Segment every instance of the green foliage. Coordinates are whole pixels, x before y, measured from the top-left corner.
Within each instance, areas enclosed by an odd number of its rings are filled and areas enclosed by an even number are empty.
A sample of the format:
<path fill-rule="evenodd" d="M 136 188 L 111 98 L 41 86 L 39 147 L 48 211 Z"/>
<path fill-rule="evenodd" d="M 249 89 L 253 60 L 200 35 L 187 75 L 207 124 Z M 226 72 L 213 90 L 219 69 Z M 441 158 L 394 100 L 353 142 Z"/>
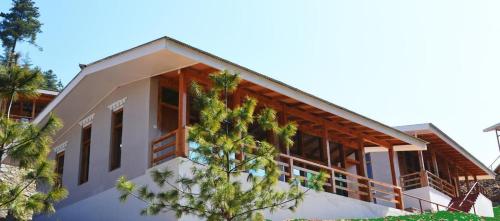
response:
<path fill-rule="evenodd" d="M 41 33 L 41 23 L 38 19 L 40 15 L 38 9 L 35 5 L 34 1 L 30 0 L 13 0 L 13 4 L 8 13 L 0 13 L 0 17 L 2 17 L 2 21 L 0 24 L 0 39 L 5 50 L 5 58 L 7 61 L 8 66 L 17 60 L 18 55 L 15 54 L 16 43 L 23 41 L 35 45 L 36 38 L 38 33 Z"/>
<path fill-rule="evenodd" d="M 276 117 L 276 112 L 268 108 L 263 108 L 258 111 L 256 100 L 247 96 L 240 105 L 230 108 L 227 101 L 231 93 L 235 92 L 240 81 L 239 77 L 226 71 L 213 74 L 209 76 L 214 86 L 208 91 L 196 83 L 192 85 L 191 92 L 200 111 L 200 122 L 189 128 L 189 141 L 198 144 L 191 150 L 190 159 L 193 164 L 190 175 L 177 177 L 169 170 L 154 170 L 151 175 L 155 183 L 165 191 L 153 192 L 147 187 L 139 187 L 124 178 L 120 178 L 117 184 L 117 189 L 122 193 L 120 200 L 126 200 L 130 195 L 149 203 L 141 214 L 148 215 L 154 215 L 166 211 L 174 211 L 178 217 L 188 214 L 207 220 L 264 220 L 261 210 L 268 210 L 272 212 L 278 209 L 287 209 L 294 210 L 303 199 L 305 193 L 311 189 L 320 191 L 326 179 L 324 172 L 309 178 L 308 189 L 301 188 L 299 180 L 291 180 L 288 191 L 277 188 L 280 172 L 275 160 L 279 152 L 274 145 L 264 140 L 258 140 L 249 133 L 249 126 L 258 126 L 261 130 L 273 133 L 286 148 L 291 147 L 297 128 L 294 123 L 279 126 Z"/>
<path fill-rule="evenodd" d="M 500 207 L 495 207 L 494 210 L 495 217 L 480 217 L 476 215 L 468 213 L 458 212 L 441 211 L 434 213 L 426 213 L 417 215 L 401 216 L 394 216 L 382 218 L 370 219 L 353 219 L 350 221 L 410 221 L 425 221 L 429 220 L 450 221 L 491 221 L 500 220 Z"/>
<path fill-rule="evenodd" d="M 49 90 L 52 91 L 61 91 L 63 87 L 61 80 L 59 80 L 56 74 L 54 74 L 52 70 L 47 70 L 49 71 L 44 71 L 42 74 L 44 78 L 44 84 L 40 87 L 43 89 Z"/>
<path fill-rule="evenodd" d="M 54 171 L 54 165 L 52 161 L 48 160 L 48 156 L 52 142 L 51 136 L 61 127 L 61 122 L 55 116 L 50 116 L 47 122 L 42 127 L 29 123 L 17 122 L 5 117 L 0 117 L 0 156 L 6 156 L 18 163 L 17 166 L 23 174 L 18 180 L 7 182 L 0 182 L 0 210 L 8 210 L 15 217 L 19 219 L 23 219 L 34 213 L 43 213 L 54 212 L 53 204 L 67 196 L 67 191 L 63 188 L 56 186 L 57 175 Z M 45 188 L 48 191 L 42 192 L 34 192 L 32 195 L 28 190 L 33 189 L 35 184 Z"/>

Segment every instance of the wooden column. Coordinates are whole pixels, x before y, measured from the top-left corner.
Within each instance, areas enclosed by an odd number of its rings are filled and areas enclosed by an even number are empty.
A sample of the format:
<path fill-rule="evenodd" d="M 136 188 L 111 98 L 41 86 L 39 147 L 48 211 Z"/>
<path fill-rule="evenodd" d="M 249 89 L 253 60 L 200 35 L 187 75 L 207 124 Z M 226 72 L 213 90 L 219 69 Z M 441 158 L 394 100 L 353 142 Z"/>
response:
<path fill-rule="evenodd" d="M 365 164 L 365 159 L 364 142 L 361 138 L 357 140 L 358 146 L 358 148 L 355 153 L 355 159 L 358 163 L 356 165 L 356 170 L 358 175 L 364 177 L 366 177 Z M 368 194 L 367 196 L 362 196 L 361 199 L 365 201 L 371 202 L 372 200 L 372 196 L 370 188 L 370 183 L 365 179 L 358 179 L 359 183 L 368 186 L 365 188 L 358 187 L 360 192 L 364 192 Z"/>
<path fill-rule="evenodd" d="M 31 119 L 32 121 L 35 117 L 36 113 L 35 109 L 36 111 L 36 99 L 33 99 L 32 104 L 32 108 Z"/>
<path fill-rule="evenodd" d="M 346 168 L 346 161 L 345 148 L 343 144 L 340 144 L 339 147 L 339 155 L 341 167 L 342 168 L 345 170 Z"/>
<path fill-rule="evenodd" d="M 281 115 L 279 116 L 279 120 L 281 125 L 286 125 L 288 123 L 288 119 L 287 106 L 284 104 L 282 104 L 281 107 Z M 288 147 L 282 146 L 284 147 L 281 147 L 287 155 L 290 155 L 290 147 L 286 148 Z"/>
<path fill-rule="evenodd" d="M 452 175 L 450 170 L 450 166 L 448 161 L 445 162 L 445 163 L 447 175 L 448 182 L 451 183 L 452 183 Z"/>
<path fill-rule="evenodd" d="M 466 187 L 466 191 L 469 191 L 470 186 L 469 181 L 469 177 L 468 179 L 469 175 L 467 174 L 465 174 L 465 181 Z"/>
<path fill-rule="evenodd" d="M 231 103 L 230 107 L 233 109 L 238 107 L 240 105 L 241 99 L 241 89 L 238 87 L 233 93 L 231 99 Z M 242 161 L 243 161 L 245 156 L 244 156 L 243 152 L 239 151 L 238 151 L 236 155 L 236 159 Z M 276 143 L 275 145 L 274 143 L 275 147 L 277 147 Z M 244 169 L 243 167 L 242 169 Z M 240 135 L 241 137 L 241 134 Z"/>
<path fill-rule="evenodd" d="M 461 195 L 460 191 L 459 174 L 458 169 L 456 165 L 453 165 L 454 178 L 454 182 L 456 194 L 456 196 L 460 196 Z"/>
<path fill-rule="evenodd" d="M 476 182 L 479 180 L 477 180 L 477 176 L 475 175 L 473 175 L 473 179 L 475 183 Z"/>
<path fill-rule="evenodd" d="M 323 156 L 326 156 L 326 159 L 328 167 L 331 167 L 331 163 L 330 148 L 328 136 L 328 131 L 326 127 L 323 127 L 322 146 Z"/>
<path fill-rule="evenodd" d="M 439 171 L 436 155 L 435 151 L 431 149 L 431 158 L 434 174 L 435 175 L 439 177 Z"/>
<path fill-rule="evenodd" d="M 178 127 L 177 142 L 176 155 L 178 156 L 187 157 L 188 155 L 187 139 L 186 135 L 187 115 L 187 97 L 186 78 L 184 73 L 179 69 L 179 82 L 178 93 L 179 99 L 178 97 L 179 102 L 178 107 Z"/>
<path fill-rule="evenodd" d="M 399 186 L 397 180 L 395 168 L 394 157 L 395 156 L 394 151 L 394 149 L 391 145 L 388 149 L 388 152 L 390 167 L 392 182 L 393 185 L 395 186 Z M 403 209 L 403 203 L 402 190 L 399 188 L 394 188 L 394 190 L 393 190 L 396 195 L 395 198 L 397 200 L 396 207 L 398 209 Z"/>
<path fill-rule="evenodd" d="M 425 163 L 423 155 L 423 151 L 418 151 L 419 164 L 420 168 L 420 175 L 421 183 L 422 187 L 428 186 L 429 184 L 429 183 L 425 167 Z"/>
<path fill-rule="evenodd" d="M 388 152 L 390 167 L 392 182 L 392 183 L 394 186 L 398 186 L 397 178 L 396 175 L 394 159 L 394 149 L 392 146 L 388 148 Z"/>

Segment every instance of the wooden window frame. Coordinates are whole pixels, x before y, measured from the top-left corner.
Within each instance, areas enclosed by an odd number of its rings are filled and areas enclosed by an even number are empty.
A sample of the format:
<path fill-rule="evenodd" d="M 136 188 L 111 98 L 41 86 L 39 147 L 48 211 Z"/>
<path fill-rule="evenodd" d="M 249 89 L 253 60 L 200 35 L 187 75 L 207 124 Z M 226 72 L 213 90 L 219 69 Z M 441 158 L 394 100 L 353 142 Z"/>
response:
<path fill-rule="evenodd" d="M 78 184 L 81 185 L 88 182 L 89 178 L 90 153 L 92 136 L 92 124 L 90 124 L 82 128 L 81 137 L 80 159 L 79 165 L 79 169 Z M 85 134 L 86 130 L 90 130 L 88 140 L 85 140 Z"/>
<path fill-rule="evenodd" d="M 62 152 L 57 153 L 55 159 L 56 164 L 55 169 L 55 171 L 57 175 L 56 186 L 61 187 L 62 187 L 63 181 L 62 183 L 64 171 L 65 152 L 66 151 L 60 151 Z M 62 166 L 60 163 L 60 158 L 62 158 Z"/>
<path fill-rule="evenodd" d="M 123 145 L 123 108 L 122 108 L 112 111 L 111 120 L 110 142 L 109 163 L 109 171 L 112 171 L 117 169 L 121 167 L 122 143 Z M 120 131 L 120 140 L 117 145 L 117 141 L 115 137 L 118 135 L 116 133 L 118 128 Z M 118 114 L 121 114 L 121 123 L 117 124 L 116 123 L 116 119 Z"/>

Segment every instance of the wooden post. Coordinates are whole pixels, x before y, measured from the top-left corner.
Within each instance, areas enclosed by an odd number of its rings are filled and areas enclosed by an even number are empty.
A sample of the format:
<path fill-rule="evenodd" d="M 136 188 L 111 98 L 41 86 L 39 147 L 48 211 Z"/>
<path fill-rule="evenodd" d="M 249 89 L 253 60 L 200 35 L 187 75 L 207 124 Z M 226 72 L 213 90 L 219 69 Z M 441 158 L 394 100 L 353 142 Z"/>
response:
<path fill-rule="evenodd" d="M 393 185 L 395 186 L 399 186 L 397 180 L 395 168 L 394 157 L 394 149 L 391 145 L 388 149 L 388 152 L 390 167 L 392 182 Z M 394 192 L 396 195 L 396 197 L 395 197 L 398 202 L 397 204 L 396 202 L 396 208 L 399 209 L 403 209 L 403 206 L 401 189 L 397 188 L 394 188 Z"/>
<path fill-rule="evenodd" d="M 36 111 L 36 99 L 33 99 L 32 104 L 32 108 L 31 119 L 32 121 L 35 117 L 36 113 L 35 109 Z"/>
<path fill-rule="evenodd" d="M 328 167 L 331 167 L 331 162 L 330 149 L 328 135 L 328 131 L 326 127 L 323 127 L 322 145 L 323 156 L 326 156 L 326 159 Z"/>
<path fill-rule="evenodd" d="M 391 173 L 392 183 L 394 186 L 398 186 L 398 184 L 396 174 L 394 160 L 394 149 L 391 145 L 391 147 L 389 147 L 388 152 L 389 157 L 390 169 Z"/>
<path fill-rule="evenodd" d="M 346 169 L 346 158 L 344 146 L 341 143 L 339 146 L 339 155 L 341 167 L 342 169 Z"/>
<path fill-rule="evenodd" d="M 418 155 L 419 161 L 420 171 L 421 187 L 424 187 L 429 185 L 428 181 L 427 172 L 426 174 L 425 164 L 423 156 L 423 152 L 422 151 L 418 151 Z"/>
<path fill-rule="evenodd" d="M 435 175 L 439 177 L 439 172 L 437 160 L 435 151 L 431 149 L 431 158 L 434 174 Z"/>
<path fill-rule="evenodd" d="M 284 104 L 282 104 L 281 107 L 281 114 L 279 116 L 279 122 L 280 126 L 286 125 L 288 122 L 287 110 L 287 106 Z M 280 148 L 283 150 L 287 155 L 290 155 L 290 149 L 284 146 Z"/>
<path fill-rule="evenodd" d="M 355 159 L 358 163 L 356 165 L 356 170 L 358 175 L 361 176 L 366 177 L 365 164 L 365 158 L 364 143 L 363 139 L 359 138 L 358 141 L 358 148 L 355 153 Z M 359 188 L 360 193 L 361 192 L 365 192 L 369 195 L 361 197 L 361 199 L 370 202 L 372 201 L 372 197 L 370 188 L 370 184 L 367 180 L 363 179 L 358 179 L 358 182 L 367 186 L 366 188 Z"/>
<path fill-rule="evenodd" d="M 469 178 L 468 180 L 469 175 L 467 174 L 465 174 L 465 180 L 466 188 L 466 192 L 469 191 L 470 186 L 469 185 Z"/>
<path fill-rule="evenodd" d="M 477 180 L 477 176 L 475 175 L 473 175 L 473 179 L 475 183 L 476 182 L 479 180 Z"/>
<path fill-rule="evenodd" d="M 459 177 L 459 173 L 458 169 L 455 164 L 454 167 L 455 176 L 454 176 L 456 196 L 460 196 L 461 195 L 460 188 Z"/>
<path fill-rule="evenodd" d="M 179 102 L 178 107 L 178 125 L 177 144 L 176 155 L 179 157 L 188 157 L 188 149 L 186 143 L 187 142 L 186 135 L 187 115 L 186 110 L 187 112 L 187 96 L 186 83 L 185 74 L 179 69 L 179 84 L 178 93 L 179 99 L 178 97 Z"/>

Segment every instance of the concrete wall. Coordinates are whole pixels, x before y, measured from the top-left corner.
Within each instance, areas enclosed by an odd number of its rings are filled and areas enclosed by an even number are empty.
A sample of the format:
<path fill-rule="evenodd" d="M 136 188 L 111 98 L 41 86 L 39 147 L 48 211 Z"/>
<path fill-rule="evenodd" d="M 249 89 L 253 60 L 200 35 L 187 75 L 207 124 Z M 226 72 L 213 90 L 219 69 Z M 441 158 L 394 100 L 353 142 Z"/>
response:
<path fill-rule="evenodd" d="M 388 152 L 372 152 L 374 153 L 370 153 L 371 158 L 371 162 L 373 174 L 373 179 L 379 181 L 387 183 L 392 184 L 392 179 L 389 159 Z M 399 181 L 400 173 L 399 168 L 399 164 L 397 154 L 394 154 L 394 158 L 395 170 L 398 183 L 398 185 L 400 185 Z"/>
<path fill-rule="evenodd" d="M 487 217 L 493 217 L 494 215 L 493 206 L 491 200 L 490 200 L 485 196 L 483 194 L 479 194 L 479 195 L 475 203 L 473 208 L 471 208 L 470 213 L 474 213 L 480 216 Z M 474 210 L 475 208 L 475 212 Z"/>
<path fill-rule="evenodd" d="M 64 131 L 60 131 L 55 141 L 54 146 L 58 146 L 62 143 L 67 142 L 65 149 L 65 158 L 63 179 L 63 184 L 68 190 L 70 194 L 68 198 L 59 203 L 56 207 L 61 208 L 114 187 L 118 177 L 124 174 L 131 178 L 137 177 L 143 175 L 148 166 L 148 151 L 150 139 L 153 135 L 151 124 L 152 117 L 149 110 L 151 105 L 150 98 L 152 92 L 150 79 L 144 79 L 118 88 L 102 100 L 95 107 L 90 110 L 78 110 L 83 114 L 88 111 L 89 114 L 82 116 L 82 119 L 93 113 L 92 134 L 90 152 L 89 178 L 88 182 L 78 186 L 79 164 L 80 160 L 81 138 L 82 127 L 76 122 L 63 122 L 66 126 Z M 127 97 L 123 107 L 124 112 L 123 121 L 122 151 L 121 160 L 121 167 L 109 172 L 109 161 L 111 130 L 111 119 L 112 111 L 107 107 L 112 103 L 125 97 Z M 55 158 L 55 153 L 51 153 L 51 158 Z M 79 102 L 77 101 L 66 101 L 69 102 Z M 81 95 L 83 100 L 85 95 Z"/>
<path fill-rule="evenodd" d="M 424 187 L 420 188 L 409 190 L 403 192 L 407 194 L 413 196 L 435 203 L 445 206 L 448 206 L 451 200 L 451 198 L 445 194 L 431 187 Z M 420 210 L 419 200 L 411 197 L 405 196 L 404 197 L 405 208 L 414 208 Z M 422 206 L 423 210 L 428 211 L 438 211 L 437 205 L 422 201 Z M 439 211 L 445 211 L 448 209 L 440 206 Z"/>
<path fill-rule="evenodd" d="M 325 192 L 308 192 L 304 201 L 298 209 L 294 212 L 286 210 L 279 210 L 272 213 L 265 211 L 265 218 L 272 220 L 284 220 L 292 218 L 323 219 L 358 218 L 368 218 L 403 215 L 408 214 L 407 212 L 383 206 L 357 200 Z M 54 220 L 63 220 L 84 221 L 91 220 L 95 221 L 126 220 L 148 220 L 152 221 L 169 220 L 177 220 L 172 212 L 153 217 L 141 217 L 139 214 L 140 210 L 145 207 L 144 203 L 132 198 L 124 204 L 120 203 L 118 199 L 118 193 L 113 187 L 103 192 L 74 204 L 59 209 L 56 214 L 49 216 L 38 216 L 33 219 L 37 221 Z M 161 168 L 167 168 L 177 174 L 187 175 L 190 174 L 191 163 L 181 158 L 176 158 L 149 170 Z M 147 171 L 145 175 L 132 179 L 136 184 L 147 184 L 157 190 Z M 187 221 L 199 220 L 198 218 L 190 216 L 185 216 L 178 220 Z M 286 189 L 289 184 L 279 181 L 278 188 Z"/>

